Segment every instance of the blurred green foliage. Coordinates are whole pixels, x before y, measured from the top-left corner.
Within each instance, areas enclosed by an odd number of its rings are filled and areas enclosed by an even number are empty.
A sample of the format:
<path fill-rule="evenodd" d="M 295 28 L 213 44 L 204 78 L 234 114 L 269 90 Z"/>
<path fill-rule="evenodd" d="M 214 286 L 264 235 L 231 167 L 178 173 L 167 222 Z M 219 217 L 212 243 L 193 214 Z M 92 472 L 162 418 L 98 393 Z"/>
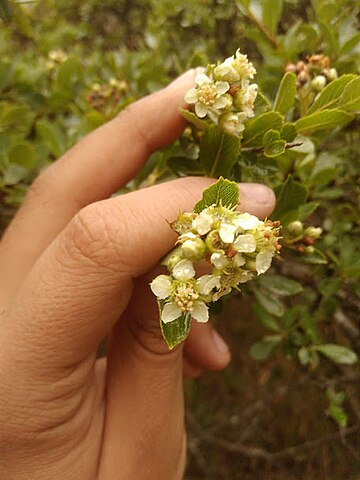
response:
<path fill-rule="evenodd" d="M 87 133 L 107 121 L 134 100 L 163 86 L 188 68 L 224 59 L 240 48 L 257 67 L 256 81 L 263 92 L 256 102 L 256 117 L 248 120 L 239 157 L 230 165 L 228 174 L 237 180 L 262 182 L 274 188 L 278 197 L 278 204 L 272 218 L 282 220 L 285 251 L 271 275 L 260 278 L 244 290 L 243 295 L 255 299 L 253 313 L 263 327 L 264 335 L 250 350 L 253 357 L 262 361 L 279 349 L 288 358 L 296 359 L 308 372 L 321 367 L 321 375 L 335 375 L 326 360 L 319 366 L 320 356 L 342 364 L 352 363 L 350 348 L 359 353 L 360 259 L 359 231 L 360 227 L 360 135 L 358 113 L 360 109 L 360 33 L 358 29 L 359 3 L 355 0 L 263 0 L 199 0 L 196 4 L 189 0 L 47 0 L 31 2 L 0 0 L 0 220 L 3 228 L 23 200 L 29 183 L 45 168 Z M 191 152 L 187 151 L 187 163 L 178 159 L 189 145 L 186 135 L 175 145 L 153 155 L 140 175 L 128 185 L 128 189 L 136 189 L 179 174 L 202 172 L 190 168 Z M 299 71 L 288 67 L 308 60 L 312 54 L 325 55 L 339 76 L 317 94 L 299 79 Z M 346 398 L 329 389 L 329 415 L 343 428 L 348 421 Z M 306 229 L 314 225 L 322 227 L 324 233 L 312 250 Z"/>

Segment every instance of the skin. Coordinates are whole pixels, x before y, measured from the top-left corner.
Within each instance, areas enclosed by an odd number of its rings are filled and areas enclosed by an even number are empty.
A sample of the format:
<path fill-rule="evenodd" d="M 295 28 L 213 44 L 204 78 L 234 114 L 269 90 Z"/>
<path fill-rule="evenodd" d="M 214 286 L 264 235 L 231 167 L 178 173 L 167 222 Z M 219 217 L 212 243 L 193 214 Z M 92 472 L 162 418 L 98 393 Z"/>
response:
<path fill-rule="evenodd" d="M 135 103 L 110 122 L 89 135 L 43 173 L 33 184 L 23 205 L 5 234 L 0 245 L 0 477 L 5 479 L 158 480 L 177 480 L 183 478 L 186 437 L 184 425 L 183 376 L 197 377 L 204 369 L 220 370 L 230 362 L 230 353 L 225 343 L 209 324 L 194 324 L 187 343 L 169 352 L 160 335 L 156 302 L 147 285 L 156 273 L 153 269 L 174 244 L 175 236 L 166 222 L 174 220 L 180 210 L 189 211 L 214 179 L 198 178 L 183 178 L 114 198 L 109 195 L 133 178 L 153 151 L 173 141 L 185 126 L 178 112 L 186 92 L 194 83 L 196 71 L 190 70 L 166 88 Z M 275 196 L 268 188 L 256 184 L 241 185 L 241 209 L 263 218 L 273 210 Z M 98 346 L 106 336 L 108 340 L 106 359 L 95 360 Z"/>

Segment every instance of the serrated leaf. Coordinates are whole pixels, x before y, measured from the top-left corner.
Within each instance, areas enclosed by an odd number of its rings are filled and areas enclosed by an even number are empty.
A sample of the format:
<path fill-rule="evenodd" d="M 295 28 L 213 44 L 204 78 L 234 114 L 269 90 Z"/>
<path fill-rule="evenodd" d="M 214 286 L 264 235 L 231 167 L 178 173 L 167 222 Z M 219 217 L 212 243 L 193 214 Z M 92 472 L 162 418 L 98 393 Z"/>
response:
<path fill-rule="evenodd" d="M 346 86 L 352 81 L 357 78 L 357 75 L 351 74 L 346 74 L 335 80 L 331 82 L 323 89 L 314 102 L 307 111 L 306 116 L 314 112 L 321 110 L 326 110 L 335 108 L 340 106 L 340 100 Z"/>
<path fill-rule="evenodd" d="M 360 77 L 357 77 L 346 85 L 340 100 L 340 107 L 345 110 L 350 112 L 351 111 L 355 111 L 360 110 Z"/>
<path fill-rule="evenodd" d="M 229 208 L 235 208 L 238 206 L 239 198 L 239 188 L 236 183 L 222 177 L 220 177 L 218 181 L 203 191 L 202 199 L 196 204 L 194 208 L 194 212 L 199 213 L 206 208 L 212 205 L 222 205 Z"/>
<path fill-rule="evenodd" d="M 285 296 L 290 296 L 295 295 L 303 291 L 302 285 L 298 282 L 289 278 L 279 275 L 272 275 L 268 274 L 259 278 L 260 285 L 276 295 Z"/>
<path fill-rule="evenodd" d="M 281 17 L 282 12 L 283 8 L 283 0 L 262 0 L 262 17 L 263 21 L 268 28 L 271 33 L 276 34 L 277 26 Z"/>
<path fill-rule="evenodd" d="M 266 146 L 264 150 L 264 154 L 265 156 L 270 158 L 274 158 L 284 153 L 286 149 L 286 142 L 283 140 L 279 140 L 274 142 L 270 145 Z"/>
<path fill-rule="evenodd" d="M 200 119 L 196 114 L 186 109 L 179 109 L 180 114 L 186 119 L 188 123 L 192 124 L 194 126 L 198 129 L 204 131 L 206 131 L 208 127 L 208 123 L 204 120 Z"/>
<path fill-rule="evenodd" d="M 293 210 L 304 204 L 306 200 L 308 193 L 306 188 L 301 184 L 297 182 L 293 181 L 290 175 L 280 189 L 276 189 L 277 201 L 276 206 L 271 218 L 278 219 L 282 222 L 282 217 L 288 212 Z"/>
<path fill-rule="evenodd" d="M 242 147 L 261 147 L 263 139 L 264 134 L 269 130 L 276 130 L 280 132 L 282 129 L 284 121 L 284 117 L 280 113 L 276 112 L 266 112 L 262 114 L 249 120 L 245 124 L 245 129 L 243 134 Z"/>
<path fill-rule="evenodd" d="M 334 362 L 339 364 L 350 365 L 355 364 L 358 360 L 356 353 L 351 350 L 351 349 L 341 345 L 333 344 L 325 344 L 323 345 L 318 345 L 313 347 L 313 349 L 321 353 Z"/>
<path fill-rule="evenodd" d="M 258 302 L 268 313 L 277 317 L 282 317 L 285 312 L 284 305 L 276 298 L 272 296 L 269 296 L 268 292 L 265 292 L 254 288 L 254 293 L 255 297 Z"/>
<path fill-rule="evenodd" d="M 165 323 L 160 320 L 160 325 L 162 334 L 170 350 L 174 348 L 188 337 L 190 330 L 191 320 L 191 316 L 189 312 L 187 312 L 177 319 L 169 323 Z"/>
<path fill-rule="evenodd" d="M 227 176 L 238 159 L 240 147 L 240 140 L 237 136 L 226 134 L 215 125 L 208 128 L 208 129 L 202 138 L 200 144 L 200 151 L 199 158 L 202 165 L 207 176 L 215 178 L 219 177 L 221 175 Z"/>
<path fill-rule="evenodd" d="M 275 100 L 274 105 L 274 110 L 282 114 L 286 114 L 290 110 L 293 105 L 295 100 L 296 90 L 296 75 L 291 72 L 287 72 L 283 77 L 280 84 Z"/>
<path fill-rule="evenodd" d="M 282 341 L 282 337 L 279 335 L 268 336 L 264 337 L 261 341 L 257 342 L 251 347 L 250 352 L 251 357 L 256 360 L 264 360 L 268 358 L 272 354 Z"/>
<path fill-rule="evenodd" d="M 321 110 L 305 116 L 299 119 L 295 124 L 298 133 L 307 133 L 319 130 L 328 129 L 334 128 L 349 123 L 354 117 L 354 116 L 344 111 L 335 109 L 329 110 Z"/>

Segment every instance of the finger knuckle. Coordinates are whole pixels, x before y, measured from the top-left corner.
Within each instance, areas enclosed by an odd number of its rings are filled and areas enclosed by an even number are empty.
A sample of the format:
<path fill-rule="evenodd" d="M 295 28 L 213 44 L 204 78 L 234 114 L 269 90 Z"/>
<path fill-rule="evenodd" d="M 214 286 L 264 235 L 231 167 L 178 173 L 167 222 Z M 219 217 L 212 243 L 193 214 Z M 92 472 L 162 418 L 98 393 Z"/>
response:
<path fill-rule="evenodd" d="M 100 204 L 93 204 L 84 208 L 75 216 L 68 229 L 68 236 L 70 237 L 69 248 L 75 251 L 75 254 L 79 254 L 84 258 L 98 266 L 114 269 L 123 269 L 126 264 L 124 260 L 127 255 L 129 240 L 129 235 L 126 227 L 126 223 L 121 219 L 121 215 L 113 215 L 111 209 L 107 208 Z"/>

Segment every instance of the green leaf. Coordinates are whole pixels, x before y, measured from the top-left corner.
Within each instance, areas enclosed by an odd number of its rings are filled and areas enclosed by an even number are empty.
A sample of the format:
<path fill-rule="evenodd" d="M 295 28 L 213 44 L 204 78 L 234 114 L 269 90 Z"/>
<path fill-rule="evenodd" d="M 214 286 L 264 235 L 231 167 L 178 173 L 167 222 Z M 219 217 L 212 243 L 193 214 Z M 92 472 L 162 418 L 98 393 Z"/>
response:
<path fill-rule="evenodd" d="M 34 148 L 31 144 L 18 144 L 11 149 L 8 153 L 8 157 L 11 164 L 16 164 L 25 168 L 30 169 L 33 167 L 36 159 L 36 156 Z"/>
<path fill-rule="evenodd" d="M 280 138 L 287 141 L 285 142 L 293 142 L 296 137 L 297 133 L 295 126 L 291 123 L 285 123 L 281 131 Z"/>
<path fill-rule="evenodd" d="M 271 33 L 275 35 L 277 28 L 281 16 L 283 8 L 283 0 L 262 0 L 262 17 L 263 21 L 268 28 Z"/>
<path fill-rule="evenodd" d="M 330 298 L 331 297 L 337 293 L 341 286 L 342 282 L 340 278 L 324 278 L 320 281 L 319 286 L 319 290 L 322 295 L 326 298 Z"/>
<path fill-rule="evenodd" d="M 259 278 L 260 285 L 276 295 L 285 296 L 291 296 L 300 293 L 303 289 L 300 283 L 296 281 L 280 275 L 272 275 L 268 274 Z"/>
<path fill-rule="evenodd" d="M 331 404 L 328 411 L 329 415 L 334 419 L 339 426 L 339 427 L 344 428 L 347 426 L 348 422 L 348 417 L 346 413 L 342 407 L 338 405 L 332 404 Z"/>
<path fill-rule="evenodd" d="M 258 321 L 267 328 L 274 331 L 280 331 L 280 327 L 276 318 L 267 312 L 262 306 L 257 303 L 253 303 L 252 307 L 255 316 Z"/>
<path fill-rule="evenodd" d="M 10 164 L 6 170 L 3 177 L 3 183 L 6 185 L 10 186 L 15 185 L 25 179 L 29 174 L 29 170 L 26 168 L 20 165 L 16 164 Z"/>
<path fill-rule="evenodd" d="M 199 159 L 204 168 L 206 175 L 216 178 L 222 175 L 226 176 L 230 173 L 231 169 L 238 159 L 240 147 L 240 139 L 233 135 L 226 134 L 215 125 L 209 128 L 202 138 L 200 144 L 200 150 Z"/>
<path fill-rule="evenodd" d="M 189 312 L 187 312 L 177 319 L 169 323 L 165 323 L 160 320 L 160 325 L 162 334 L 169 348 L 172 349 L 180 343 L 186 339 L 189 334 L 191 322 L 191 316 Z"/>
<path fill-rule="evenodd" d="M 194 208 L 194 212 L 199 213 L 206 208 L 212 205 L 222 205 L 226 207 L 235 209 L 238 205 L 239 199 L 239 188 L 236 183 L 222 177 L 220 177 L 218 181 L 203 191 L 202 199 L 196 204 Z"/>
<path fill-rule="evenodd" d="M 245 129 L 243 134 L 242 147 L 262 147 L 263 138 L 264 134 L 269 130 L 276 130 L 280 132 L 282 129 L 284 121 L 284 117 L 280 113 L 276 112 L 266 112 L 249 120 L 245 124 Z"/>
<path fill-rule="evenodd" d="M 44 142 L 48 148 L 51 153 L 56 157 L 61 156 L 66 150 L 66 142 L 65 137 L 61 130 L 56 125 L 49 122 L 45 120 L 41 120 L 36 123 L 36 129 L 39 136 Z"/>
<path fill-rule="evenodd" d="M 341 345 L 333 344 L 325 344 L 323 345 L 313 346 L 313 349 L 321 353 L 334 362 L 339 364 L 350 365 L 355 364 L 358 360 L 356 353 L 351 350 L 351 349 Z"/>
<path fill-rule="evenodd" d="M 180 108 L 182 109 L 179 109 L 180 114 L 187 120 L 187 122 L 191 124 L 200 130 L 205 131 L 208 129 L 208 123 L 204 120 L 200 119 L 195 113 L 189 111 L 189 110 Z"/>
<path fill-rule="evenodd" d="M 340 55 L 343 55 L 349 53 L 354 49 L 359 46 L 360 42 L 360 32 L 359 32 L 354 35 L 348 40 L 343 44 L 340 50 Z"/>
<path fill-rule="evenodd" d="M 316 265 L 320 265 L 327 264 L 328 262 L 325 256 L 320 250 L 316 249 L 315 249 L 313 253 L 309 254 L 305 254 L 302 256 L 302 260 L 304 263 Z"/>
<path fill-rule="evenodd" d="M 283 77 L 280 84 L 276 97 L 274 104 L 274 110 L 282 114 L 287 113 L 291 109 L 293 105 L 295 100 L 296 90 L 296 75 L 291 72 L 287 72 Z"/>
<path fill-rule="evenodd" d="M 204 175 L 204 171 L 202 167 L 198 161 L 184 157 L 172 157 L 167 160 L 168 166 L 171 172 L 175 173 L 177 175 L 182 174 L 198 176 L 200 175 Z"/>
<path fill-rule="evenodd" d="M 74 84 L 81 76 L 83 69 L 80 61 L 77 58 L 71 57 L 61 64 L 58 70 L 57 77 L 57 85 L 60 91 L 64 92 L 73 93 L 73 88 Z"/>
<path fill-rule="evenodd" d="M 354 116 L 344 111 L 335 109 L 329 110 L 321 110 L 305 116 L 299 119 L 295 124 L 298 133 L 307 133 L 312 132 L 317 130 L 328 129 L 334 128 L 349 123 L 354 117 Z"/>
<path fill-rule="evenodd" d="M 280 139 L 280 132 L 272 129 L 266 132 L 263 137 L 264 155 L 267 157 L 272 158 L 280 155 L 285 152 L 286 142 Z"/>
<path fill-rule="evenodd" d="M 340 106 L 340 100 L 344 91 L 345 87 L 352 81 L 357 78 L 357 75 L 351 74 L 346 74 L 348 75 L 343 75 L 339 78 L 331 82 L 323 89 L 314 102 L 307 111 L 306 116 L 312 113 L 321 110 L 326 110 L 335 108 Z"/>
<path fill-rule="evenodd" d="M 282 341 L 282 337 L 279 335 L 274 335 L 270 336 L 265 336 L 261 341 L 257 342 L 251 347 L 250 352 L 251 357 L 256 360 L 264 360 L 268 358 L 272 354 Z"/>
<path fill-rule="evenodd" d="M 284 305 L 277 299 L 275 297 L 269 296 L 268 292 L 262 291 L 254 288 L 254 294 L 258 302 L 268 313 L 277 317 L 282 317 L 285 311 Z"/>
<path fill-rule="evenodd" d="M 297 182 L 293 181 L 290 175 L 280 189 L 276 189 L 277 201 L 275 209 L 271 217 L 272 218 L 281 220 L 284 215 L 288 212 L 297 208 L 305 203 L 308 193 L 306 188 L 301 184 Z"/>
<path fill-rule="evenodd" d="M 347 111 L 356 111 L 360 110 L 360 77 L 358 77 L 353 80 L 347 84 L 344 90 L 340 99 L 340 107 Z"/>

